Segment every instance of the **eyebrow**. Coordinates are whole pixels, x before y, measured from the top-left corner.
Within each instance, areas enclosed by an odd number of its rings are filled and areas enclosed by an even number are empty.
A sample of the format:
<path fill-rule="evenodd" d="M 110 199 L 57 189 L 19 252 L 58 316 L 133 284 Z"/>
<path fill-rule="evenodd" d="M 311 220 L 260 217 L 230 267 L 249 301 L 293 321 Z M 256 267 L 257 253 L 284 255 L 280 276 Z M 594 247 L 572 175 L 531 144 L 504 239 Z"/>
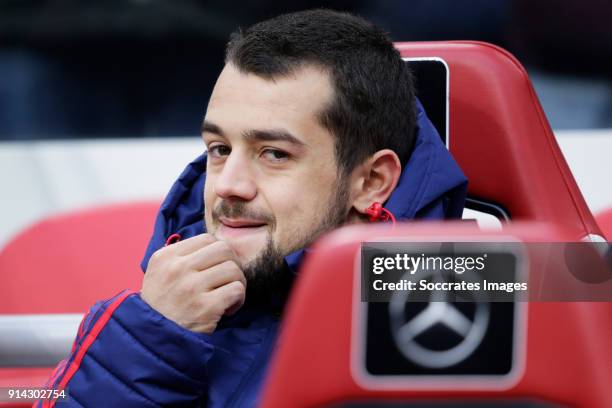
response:
<path fill-rule="evenodd" d="M 307 146 L 305 143 L 285 129 L 267 129 L 265 130 L 251 129 L 243 132 L 242 136 L 249 141 L 279 141 L 288 142 L 299 147 Z M 215 134 L 220 136 L 225 137 L 224 133 L 218 125 L 208 121 L 203 121 L 201 129 L 202 133 L 206 132 Z"/>
<path fill-rule="evenodd" d="M 220 127 L 213 123 L 208 121 L 204 120 L 201 127 L 201 133 L 205 133 L 204 132 L 216 134 L 220 136 L 224 136 L 224 134 Z"/>
<path fill-rule="evenodd" d="M 283 129 L 275 129 L 261 130 L 253 129 L 244 132 L 243 137 L 250 141 L 279 141 L 288 142 L 292 144 L 300 147 L 305 146 L 305 143 L 289 132 Z"/>

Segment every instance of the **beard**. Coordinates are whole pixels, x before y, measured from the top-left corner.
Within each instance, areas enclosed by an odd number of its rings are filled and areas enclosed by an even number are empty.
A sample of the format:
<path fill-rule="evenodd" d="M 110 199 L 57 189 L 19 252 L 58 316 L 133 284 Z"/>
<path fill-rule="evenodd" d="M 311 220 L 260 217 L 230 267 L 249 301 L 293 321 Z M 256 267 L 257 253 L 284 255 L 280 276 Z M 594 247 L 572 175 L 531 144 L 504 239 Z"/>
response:
<path fill-rule="evenodd" d="M 309 246 L 323 234 L 332 230 L 344 224 L 347 218 L 349 193 L 348 178 L 342 177 L 334 187 L 326 207 L 329 211 L 310 230 L 301 232 L 297 241 L 289 248 L 281 250 L 278 244 L 273 240 L 271 231 L 275 228 L 276 222 L 273 216 L 249 210 L 244 201 L 233 202 L 223 201 L 212 211 L 212 220 L 217 220 L 222 216 L 237 218 L 241 217 L 265 220 L 271 228 L 264 248 L 250 261 L 241 266 L 247 282 L 245 307 L 259 309 L 277 306 L 282 307 L 290 289 L 294 277 L 283 259 L 290 253 Z"/>

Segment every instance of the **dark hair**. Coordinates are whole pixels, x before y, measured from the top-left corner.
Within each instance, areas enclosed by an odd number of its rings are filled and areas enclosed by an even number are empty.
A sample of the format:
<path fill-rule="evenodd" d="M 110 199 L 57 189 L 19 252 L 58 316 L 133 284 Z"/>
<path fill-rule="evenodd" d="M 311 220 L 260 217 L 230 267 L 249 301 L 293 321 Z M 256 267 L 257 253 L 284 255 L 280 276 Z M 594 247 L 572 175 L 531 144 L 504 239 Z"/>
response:
<path fill-rule="evenodd" d="M 336 136 L 335 151 L 339 169 L 347 174 L 376 151 L 387 148 L 396 152 L 404 168 L 408 160 L 415 138 L 415 93 L 411 72 L 384 31 L 362 18 L 346 13 L 322 9 L 318 9 L 281 15 L 257 24 L 243 31 L 239 30 L 231 35 L 226 54 L 226 63 L 232 63 L 241 71 L 267 78 L 289 75 L 307 64 L 318 65 L 330 74 L 334 87 L 334 101 L 319 114 L 321 123 Z"/>

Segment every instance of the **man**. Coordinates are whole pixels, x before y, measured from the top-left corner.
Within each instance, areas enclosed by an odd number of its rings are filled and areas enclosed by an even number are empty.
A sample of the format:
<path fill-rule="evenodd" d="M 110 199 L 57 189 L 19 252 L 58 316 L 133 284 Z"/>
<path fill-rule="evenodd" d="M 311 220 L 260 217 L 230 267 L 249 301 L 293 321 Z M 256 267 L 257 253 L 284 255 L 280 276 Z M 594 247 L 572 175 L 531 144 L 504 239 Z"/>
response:
<path fill-rule="evenodd" d="M 367 212 L 373 203 L 383 203 L 399 219 L 460 217 L 467 183 L 415 98 L 410 72 L 386 36 L 377 28 L 358 17 L 330 11 L 316 10 L 280 16 L 233 35 L 227 49 L 226 64 L 214 88 L 201 129 L 208 153 L 193 161 L 175 183 L 160 210 L 155 231 L 142 264 L 145 276 L 140 294 L 124 292 L 95 306 L 83 321 L 70 356 L 58 366 L 48 386 L 68 389 L 69 397 L 57 403 L 78 406 L 255 406 L 276 336 L 283 305 L 300 262 L 307 248 L 322 234 L 343 224 L 368 222 Z M 175 233 L 183 240 L 164 246 L 167 238 Z"/>

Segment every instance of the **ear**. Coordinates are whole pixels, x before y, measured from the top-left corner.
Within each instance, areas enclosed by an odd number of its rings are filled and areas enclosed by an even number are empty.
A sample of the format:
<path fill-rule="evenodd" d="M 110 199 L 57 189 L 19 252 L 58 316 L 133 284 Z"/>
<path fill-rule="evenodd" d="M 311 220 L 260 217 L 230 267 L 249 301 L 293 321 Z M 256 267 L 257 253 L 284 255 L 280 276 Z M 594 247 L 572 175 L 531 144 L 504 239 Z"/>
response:
<path fill-rule="evenodd" d="M 354 170 L 351 179 L 351 214 L 348 216 L 354 220 L 356 218 L 363 219 L 367 209 L 375 202 L 385 203 L 397 185 L 399 180 L 402 168 L 398 157 L 396 153 L 389 149 L 379 150 Z"/>

